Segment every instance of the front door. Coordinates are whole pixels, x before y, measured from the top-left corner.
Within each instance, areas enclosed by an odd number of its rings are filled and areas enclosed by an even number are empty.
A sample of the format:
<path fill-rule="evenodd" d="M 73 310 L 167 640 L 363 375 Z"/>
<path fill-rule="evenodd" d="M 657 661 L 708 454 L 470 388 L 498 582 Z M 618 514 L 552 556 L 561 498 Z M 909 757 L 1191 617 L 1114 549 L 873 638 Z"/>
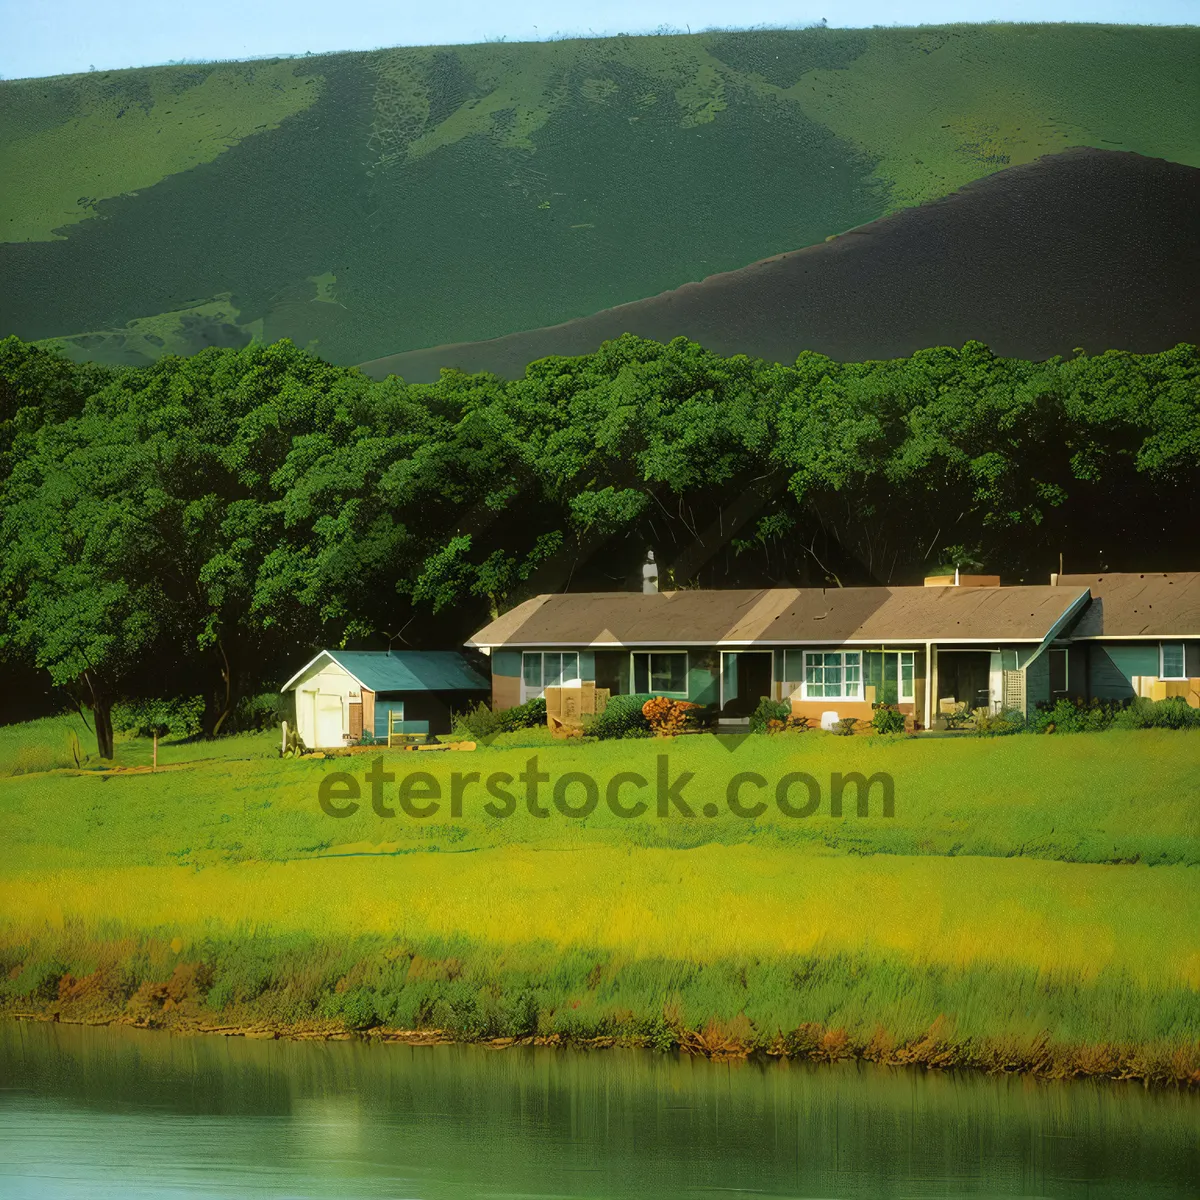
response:
<path fill-rule="evenodd" d="M 943 701 L 952 702 L 957 707 L 965 704 L 969 708 L 990 707 L 992 678 L 992 653 L 988 651 L 976 651 L 940 650 L 938 657 L 938 710 L 942 711 Z"/>
<path fill-rule="evenodd" d="M 721 652 L 721 714 L 728 717 L 747 717 L 756 709 L 761 698 L 771 696 L 773 677 L 772 652 Z"/>
<path fill-rule="evenodd" d="M 337 747 L 344 745 L 342 701 L 340 697 L 324 695 L 318 693 L 315 698 L 316 706 L 316 747 Z"/>

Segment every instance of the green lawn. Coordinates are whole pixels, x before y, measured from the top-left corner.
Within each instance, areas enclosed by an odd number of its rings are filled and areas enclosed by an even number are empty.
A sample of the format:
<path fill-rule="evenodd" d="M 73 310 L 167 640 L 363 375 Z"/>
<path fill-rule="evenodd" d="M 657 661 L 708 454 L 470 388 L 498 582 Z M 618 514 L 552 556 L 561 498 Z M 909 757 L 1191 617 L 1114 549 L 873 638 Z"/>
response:
<path fill-rule="evenodd" d="M 781 1037 L 823 1055 L 826 1035 L 847 1051 L 899 1062 L 939 1044 L 955 1061 L 1026 1066 L 1092 1070 L 1184 1079 L 1200 1043 L 1200 734 L 1163 731 L 976 739 L 841 738 L 816 733 L 749 738 L 734 750 L 708 736 L 601 743 L 552 742 L 542 730 L 508 735 L 472 752 L 383 753 L 383 801 L 396 815 L 375 814 L 365 776 L 375 756 L 280 760 L 274 733 L 160 747 L 158 774 L 28 769 L 67 727 L 61 720 L 0 729 L 1 789 L 0 912 L 8 1004 L 50 1005 L 105 1004 L 140 1011 L 174 979 L 181 1003 L 231 1019 L 437 1026 L 467 1036 L 558 1034 L 768 1047 Z M 769 784 L 803 771 L 822 785 L 820 808 L 810 817 L 785 816 L 773 804 L 752 820 L 731 813 L 726 792 L 733 775 L 755 772 Z M 830 814 L 831 773 L 889 774 L 894 782 L 894 817 L 884 816 L 878 793 L 860 817 L 850 791 L 841 817 Z M 536 754 L 545 817 L 527 811 L 520 781 L 511 817 L 486 814 L 488 776 L 518 776 Z M 622 820 L 604 804 L 607 783 L 621 771 L 647 778 L 648 812 Z M 587 817 L 568 817 L 553 806 L 556 783 L 581 772 L 598 782 L 599 804 Z M 359 810 L 341 819 L 321 811 L 321 782 L 337 771 L 357 777 Z M 693 814 L 657 815 L 656 778 L 661 758 Z M 421 772 L 412 805 L 439 805 L 427 818 L 405 814 L 398 799 L 403 778 Z M 117 764 L 144 766 L 146 743 L 120 743 Z M 461 777 L 461 817 L 451 810 L 456 774 Z M 564 796 L 576 805 L 586 789 L 577 778 Z M 345 778 L 330 800 L 349 805 Z"/>
<path fill-rule="evenodd" d="M 383 753 L 384 768 L 398 777 L 385 788 L 394 818 L 375 815 L 364 778 L 375 755 L 282 761 L 276 733 L 159 746 L 159 775 L 104 776 L 27 770 L 31 764 L 69 763 L 69 752 L 54 758 L 56 746 L 66 747 L 72 718 L 0 728 L 0 774 L 25 769 L 5 781 L 2 809 L 7 836 L 0 850 L 0 869 L 69 865 L 203 865 L 244 861 L 282 861 L 350 851 L 463 850 L 516 845 L 658 847 L 687 848 L 711 843 L 866 854 L 1015 856 L 1097 863 L 1200 864 L 1200 734 L 1165 730 L 1041 737 L 938 739 L 843 738 L 817 733 L 750 738 L 734 751 L 711 737 L 590 743 L 555 742 L 541 729 L 506 736 L 473 752 Z M 809 818 L 786 817 L 778 810 L 768 786 L 768 809 L 752 821 L 731 814 L 725 794 L 733 775 L 757 772 L 772 785 L 791 772 L 810 773 L 822 786 L 821 808 Z M 830 815 L 830 776 L 835 772 L 871 775 L 883 771 L 894 778 L 894 817 L 883 817 L 877 789 L 867 818 L 858 817 L 852 788 L 846 794 L 843 817 Z M 650 812 L 635 820 L 619 819 L 602 798 L 609 780 L 626 770 L 648 779 Z M 568 819 L 552 807 L 555 782 L 576 771 L 595 778 L 602 797 L 591 816 Z M 425 819 L 408 816 L 395 803 L 400 778 L 414 771 L 431 773 L 442 795 L 438 810 Z M 362 793 L 357 812 L 341 820 L 325 815 L 317 799 L 321 780 L 335 770 L 356 775 Z M 665 753 L 671 780 L 690 771 L 682 796 L 696 816 L 657 817 L 657 760 Z M 551 778 L 538 788 L 552 815 L 538 819 L 526 809 L 519 776 L 533 754 Z M 513 776 L 518 803 L 512 817 L 488 816 L 485 781 L 499 771 Z M 150 742 L 136 739 L 118 744 L 117 765 L 148 766 Z M 451 816 L 452 775 L 475 773 L 482 779 L 464 788 L 461 819 Z M 565 795 L 571 805 L 583 800 L 577 785 Z M 751 805 L 760 793 L 747 785 L 742 799 Z M 704 817 L 704 805 L 716 804 L 718 816 Z"/>

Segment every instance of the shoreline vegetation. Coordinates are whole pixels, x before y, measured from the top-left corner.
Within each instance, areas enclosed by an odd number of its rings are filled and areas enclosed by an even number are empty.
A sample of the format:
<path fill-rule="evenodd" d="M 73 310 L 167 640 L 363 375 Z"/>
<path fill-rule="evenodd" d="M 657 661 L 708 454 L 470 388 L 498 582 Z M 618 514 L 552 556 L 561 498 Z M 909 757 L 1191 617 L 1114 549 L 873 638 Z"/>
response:
<path fill-rule="evenodd" d="M 1200 1087 L 1200 827 L 1193 799 L 1200 774 L 1200 732 L 1157 730 L 970 740 L 753 734 L 733 751 L 707 736 L 670 742 L 671 773 L 692 773 L 687 795 L 697 813 L 739 772 L 889 771 L 897 783 L 893 818 L 878 805 L 794 821 L 779 815 L 618 819 L 602 806 L 585 818 L 537 818 L 521 804 L 509 819 L 493 819 L 468 795 L 459 816 L 379 818 L 368 801 L 348 819 L 327 818 L 317 802 L 321 781 L 350 760 L 281 759 L 273 731 L 206 743 L 227 757 L 187 762 L 200 744 L 159 742 L 161 775 L 39 772 L 22 744 L 52 741 L 54 723 L 34 722 L 0 742 L 0 818 L 0 1016 L 248 1036 L 517 1045 L 631 1046 L 724 1059 L 779 1058 L 1134 1080 L 1156 1087 Z M 554 742 L 544 730 L 517 730 L 467 754 L 422 756 L 421 766 L 447 791 L 454 771 L 521 771 L 535 753 L 548 777 L 635 769 L 651 776 L 665 739 L 585 743 Z M 118 742 L 117 759 L 131 766 L 148 760 L 145 738 Z M 414 756 L 381 755 L 399 779 Z"/>
<path fill-rule="evenodd" d="M 359 984 L 344 986 L 354 969 L 321 995 L 315 1016 L 288 1019 L 281 1013 L 295 1002 L 297 975 L 249 1000 L 218 1010 L 207 1007 L 202 997 L 213 985 L 210 967 L 202 961 L 178 961 L 165 980 L 146 979 L 123 1001 L 136 966 L 171 953 L 169 944 L 143 944 L 127 959 L 108 958 L 89 976 L 44 977 L 48 998 L 33 1006 L 0 1008 L 0 1017 L 11 1020 L 150 1029 L 181 1036 L 209 1035 L 306 1041 L 362 1041 L 377 1045 L 475 1044 L 494 1049 L 533 1046 L 596 1050 L 616 1047 L 703 1057 L 716 1061 L 863 1062 L 881 1066 L 1023 1075 L 1044 1080 L 1095 1079 L 1188 1090 L 1200 1088 L 1200 1040 L 1076 1040 L 1055 1037 L 1032 1020 L 1017 1018 L 1004 1033 L 959 1032 L 959 1021 L 941 1012 L 924 1028 L 913 1025 L 911 1009 L 891 1022 L 844 1024 L 808 1020 L 788 1030 L 759 1027 L 742 1012 L 731 1018 L 694 1019 L 696 992 L 711 992 L 710 981 L 688 980 L 660 1007 L 641 1010 L 595 1004 L 595 993 L 619 994 L 624 977 L 619 969 L 604 981 L 599 960 L 578 980 L 578 997 L 551 1013 L 537 1012 L 528 985 L 507 990 L 494 978 L 476 989 L 477 979 L 454 986 L 472 971 L 469 959 L 428 959 L 414 952 L 385 951 L 384 957 L 420 982 L 391 997 L 409 1015 L 445 1023 L 389 1024 L 374 1014 L 381 995 Z M 773 965 L 774 970 L 821 975 L 824 985 L 847 990 L 890 970 L 895 1002 L 906 991 L 923 998 L 938 990 L 975 989 L 976 1004 L 986 994 L 979 985 L 995 987 L 997 1014 L 1011 1003 L 1012 990 L 1025 1001 L 1058 1003 L 1068 1025 L 1080 1014 L 1066 1011 L 1081 998 L 1075 984 L 1054 985 L 1031 974 L 919 971 L 900 964 L 868 964 L 865 958 L 855 961 L 820 960 Z M 1175 996 L 1149 995 L 1125 977 L 1098 981 L 1085 999 L 1154 1009 L 1151 1024 L 1172 1006 L 1181 1019 L 1191 998 L 1182 987 Z M 653 974 L 656 968 L 703 977 L 696 964 L 630 964 L 628 976 Z M 746 965 L 722 964 L 723 974 L 746 975 Z M 415 1006 L 402 995 L 407 990 L 422 994 Z M 111 945 L 91 949 L 102 954 L 118 949 Z M 338 950 L 325 946 L 320 951 L 334 957 Z"/>

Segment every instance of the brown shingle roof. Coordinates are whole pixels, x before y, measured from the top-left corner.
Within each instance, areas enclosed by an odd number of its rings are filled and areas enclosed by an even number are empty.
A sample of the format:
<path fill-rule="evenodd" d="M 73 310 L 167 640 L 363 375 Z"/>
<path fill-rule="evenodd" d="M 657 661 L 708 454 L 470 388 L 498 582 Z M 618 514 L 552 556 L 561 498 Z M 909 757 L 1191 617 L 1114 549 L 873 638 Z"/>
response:
<path fill-rule="evenodd" d="M 698 590 L 657 593 L 567 593 L 538 596 L 507 612 L 474 635 L 470 645 L 703 645 L 760 643 L 775 644 L 907 641 L 1041 641 L 1074 602 L 1084 595 L 1084 589 L 1058 585 L 998 588 L 928 587 L 818 589 Z"/>
<path fill-rule="evenodd" d="M 1073 574 L 1059 576 L 1059 585 L 1074 589 L 1088 587 L 1094 599 L 1072 633 L 1072 637 L 1200 636 L 1200 572 L 1174 573 L 1109 573 L 1093 575 Z"/>

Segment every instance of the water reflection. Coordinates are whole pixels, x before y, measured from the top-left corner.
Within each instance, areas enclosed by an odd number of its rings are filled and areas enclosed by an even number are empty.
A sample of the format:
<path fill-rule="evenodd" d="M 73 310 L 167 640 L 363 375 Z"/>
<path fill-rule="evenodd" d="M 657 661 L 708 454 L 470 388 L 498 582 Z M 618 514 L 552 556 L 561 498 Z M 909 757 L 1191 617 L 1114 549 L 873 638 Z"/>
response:
<path fill-rule="evenodd" d="M 0 1025 L 0 1192 L 5 1196 L 419 1197 L 423 1200 L 470 1197 L 949 1196 L 1195 1196 L 1200 1189 L 1200 1098 L 1115 1085 L 1063 1085 L 844 1066 L 722 1064 L 641 1053 L 273 1042 L 13 1023 Z"/>

